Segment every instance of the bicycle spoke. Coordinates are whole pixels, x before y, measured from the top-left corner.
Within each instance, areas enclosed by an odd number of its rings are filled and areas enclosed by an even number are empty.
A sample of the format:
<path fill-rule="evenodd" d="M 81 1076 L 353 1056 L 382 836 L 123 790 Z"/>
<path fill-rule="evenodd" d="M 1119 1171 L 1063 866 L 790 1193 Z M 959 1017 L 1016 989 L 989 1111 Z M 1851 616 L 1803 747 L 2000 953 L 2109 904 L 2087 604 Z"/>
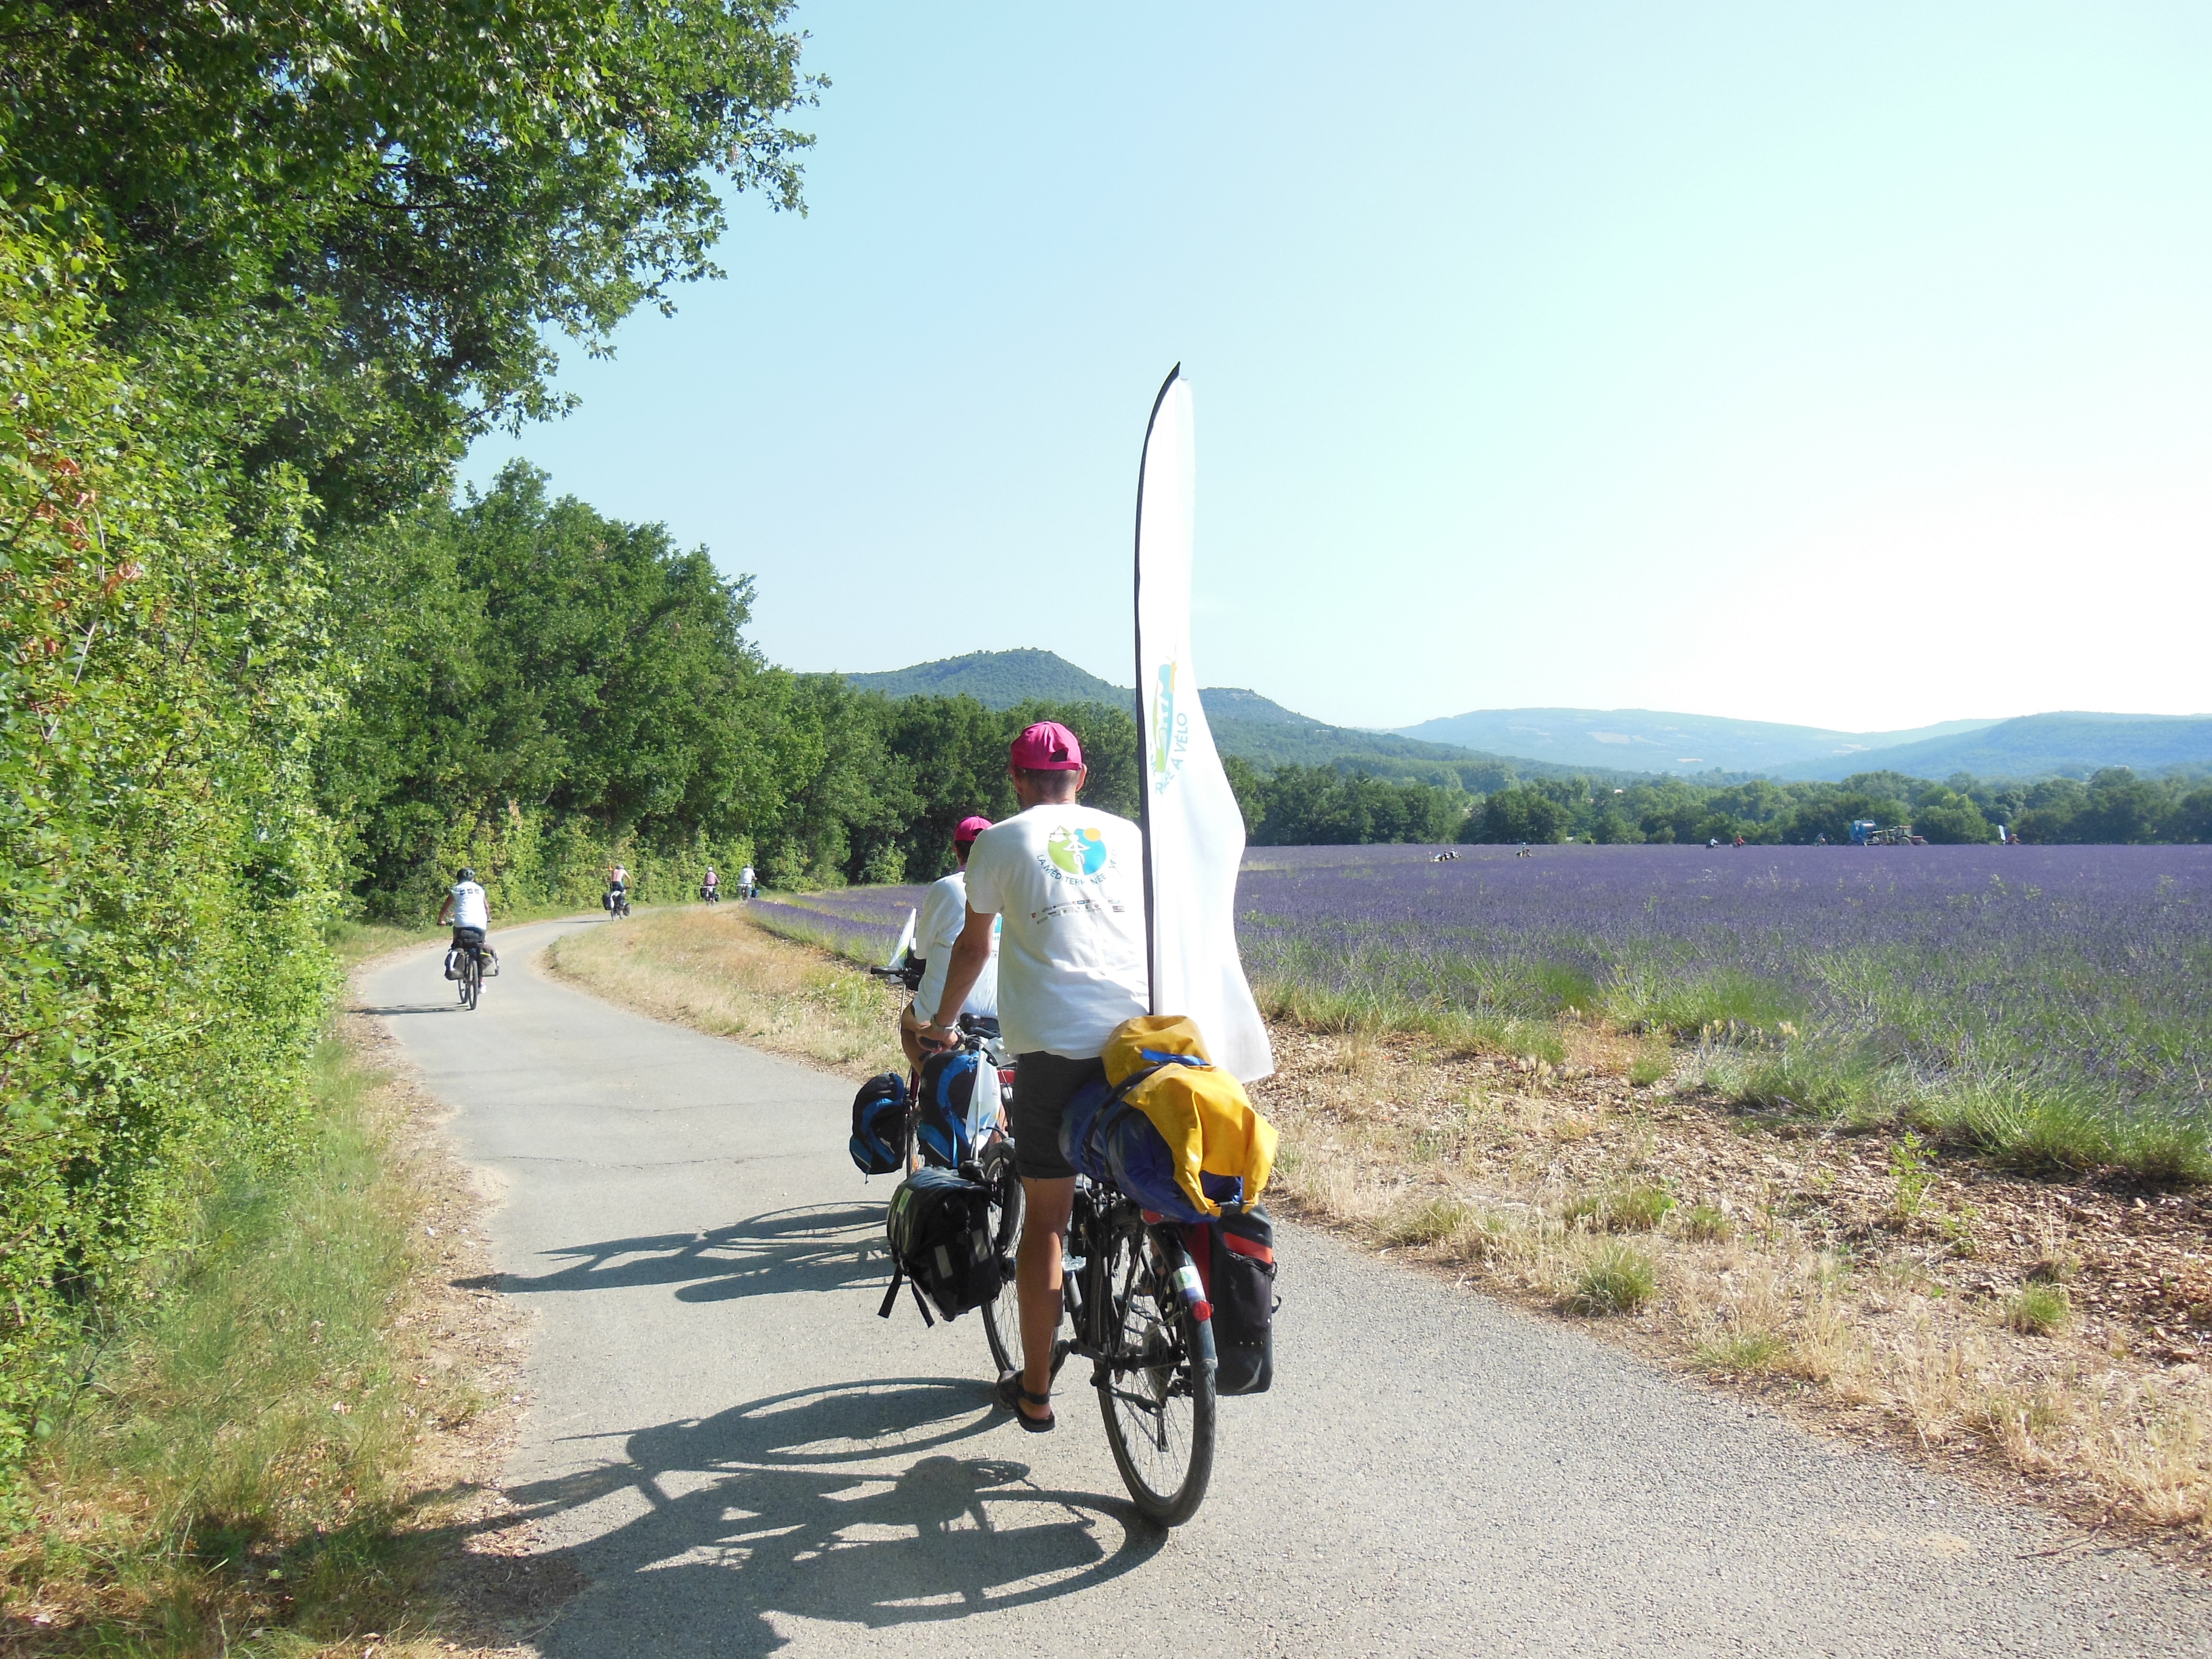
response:
<path fill-rule="evenodd" d="M 1174 1289 L 1172 1270 L 1181 1259 L 1180 1246 L 1168 1244 L 1129 1211 L 1107 1231 L 1104 1279 L 1109 1306 L 1103 1310 L 1108 1347 L 1100 1368 L 1098 1392 L 1117 1466 L 1141 1510 L 1168 1525 L 1189 1518 L 1203 1497 L 1212 1466 L 1215 1406 L 1210 1347 L 1200 1347 L 1201 1327 L 1192 1318 Z"/>

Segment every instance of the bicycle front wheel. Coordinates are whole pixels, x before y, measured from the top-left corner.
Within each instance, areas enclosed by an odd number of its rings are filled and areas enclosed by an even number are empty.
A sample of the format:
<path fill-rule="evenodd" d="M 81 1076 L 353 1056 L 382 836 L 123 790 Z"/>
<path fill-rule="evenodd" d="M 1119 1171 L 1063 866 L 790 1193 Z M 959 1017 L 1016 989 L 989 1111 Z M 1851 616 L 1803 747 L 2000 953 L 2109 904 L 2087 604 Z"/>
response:
<path fill-rule="evenodd" d="M 1024 1212 L 1024 1192 L 1015 1167 L 1012 1144 L 1001 1137 L 987 1150 L 981 1161 L 982 1181 L 990 1192 L 988 1212 L 993 1244 L 1003 1275 L 1000 1289 L 992 1299 L 979 1305 L 981 1320 L 997 1375 L 1020 1369 L 1018 1291 L 1015 1282 L 1015 1260 Z"/>
<path fill-rule="evenodd" d="M 1206 1491 L 1213 1458 L 1217 1409 L 1215 1357 L 1210 1324 L 1195 1319 L 1176 1290 L 1175 1274 L 1188 1261 L 1180 1240 L 1166 1228 L 1149 1226 L 1132 1210 L 1117 1218 L 1103 1244 L 1105 1351 L 1095 1377 L 1109 1439 L 1118 1469 L 1139 1511 L 1161 1525 L 1179 1525 L 1196 1512 Z"/>

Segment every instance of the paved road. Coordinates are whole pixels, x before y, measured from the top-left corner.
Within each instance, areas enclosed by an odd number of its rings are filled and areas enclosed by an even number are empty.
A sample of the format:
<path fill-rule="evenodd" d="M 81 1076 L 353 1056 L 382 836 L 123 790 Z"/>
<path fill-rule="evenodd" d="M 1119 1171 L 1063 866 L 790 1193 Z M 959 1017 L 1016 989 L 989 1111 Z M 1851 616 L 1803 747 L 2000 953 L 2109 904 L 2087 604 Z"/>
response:
<path fill-rule="evenodd" d="M 387 965 L 363 988 L 436 1092 L 460 1108 L 452 1125 L 465 1158 L 498 1172 L 505 1200 L 487 1220 L 505 1290 L 531 1309 L 530 1409 L 506 1485 L 589 1583 L 538 1644 L 560 1659 L 670 1659 L 763 1654 L 1030 1655 L 1079 1643 L 1114 1654 L 1973 1655 L 2212 1653 L 2212 1598 L 2178 1575 L 2111 1552 L 2034 1559 L 2068 1534 L 1875 1455 L 1839 1455 L 1773 1418 L 1686 1385 L 1582 1334 L 1364 1258 L 1321 1235 L 1286 1229 L 1276 1391 L 1226 1403 L 1212 1492 L 1194 1523 L 1163 1536 L 1127 1509 L 1088 1395 L 1064 1389 L 1060 1431 L 1030 1437 L 989 1408 L 987 1348 L 973 1319 L 925 1333 L 908 1301 L 888 1324 L 874 1316 L 886 1271 L 875 1249 L 888 1181 L 864 1184 L 844 1154 L 850 1085 L 726 1042 L 646 1020 L 541 978 L 531 964 L 548 939 L 596 921 L 544 924 L 501 934 L 507 968 L 474 1016 L 451 1008 L 434 951 Z"/>

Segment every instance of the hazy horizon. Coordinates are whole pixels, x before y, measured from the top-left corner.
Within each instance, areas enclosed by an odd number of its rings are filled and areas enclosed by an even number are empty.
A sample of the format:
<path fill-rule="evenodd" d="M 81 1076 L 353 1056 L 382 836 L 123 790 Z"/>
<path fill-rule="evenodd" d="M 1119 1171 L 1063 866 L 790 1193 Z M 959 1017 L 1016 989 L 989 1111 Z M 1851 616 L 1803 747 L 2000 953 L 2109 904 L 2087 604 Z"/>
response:
<path fill-rule="evenodd" d="M 570 362 L 576 416 L 477 446 L 470 479 L 520 453 L 604 512 L 656 521 L 760 584 L 756 639 L 797 669 L 884 670 L 1021 640 L 1119 681 L 1135 459 L 1153 388 L 1180 358 L 1198 396 L 1198 672 L 1335 724 L 1388 728 L 1488 708 L 1638 708 L 1863 732 L 1902 730 L 1982 710 L 2197 713 L 2206 702 L 2197 621 L 2212 595 L 2212 276 L 2211 14 L 2182 6 L 1856 8 L 1847 14 L 1613 4 L 1573 13 L 1403 4 L 1345 16 L 1311 7 L 1063 12 L 802 7 L 809 69 L 833 77 L 811 127 L 807 218 L 733 203 L 726 282 L 680 292 L 678 316 L 633 319 L 613 362 Z"/>

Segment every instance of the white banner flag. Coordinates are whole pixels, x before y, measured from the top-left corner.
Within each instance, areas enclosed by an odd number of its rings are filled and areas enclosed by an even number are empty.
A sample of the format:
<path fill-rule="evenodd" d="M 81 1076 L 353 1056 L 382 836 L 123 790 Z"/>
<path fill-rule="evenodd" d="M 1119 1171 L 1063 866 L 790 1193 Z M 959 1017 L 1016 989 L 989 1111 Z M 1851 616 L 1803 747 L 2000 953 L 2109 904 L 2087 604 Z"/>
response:
<path fill-rule="evenodd" d="M 1192 664 L 1190 615 L 1194 514 L 1194 459 L 1192 396 L 1177 368 L 1157 399 L 1140 471 L 1136 556 L 1137 672 L 1153 1012 L 1187 1015 L 1197 1023 L 1214 1060 L 1243 1082 L 1254 1082 L 1273 1071 L 1271 1045 L 1241 965 L 1235 931 L 1236 884 L 1246 841 L 1241 813 L 1213 744 Z"/>

